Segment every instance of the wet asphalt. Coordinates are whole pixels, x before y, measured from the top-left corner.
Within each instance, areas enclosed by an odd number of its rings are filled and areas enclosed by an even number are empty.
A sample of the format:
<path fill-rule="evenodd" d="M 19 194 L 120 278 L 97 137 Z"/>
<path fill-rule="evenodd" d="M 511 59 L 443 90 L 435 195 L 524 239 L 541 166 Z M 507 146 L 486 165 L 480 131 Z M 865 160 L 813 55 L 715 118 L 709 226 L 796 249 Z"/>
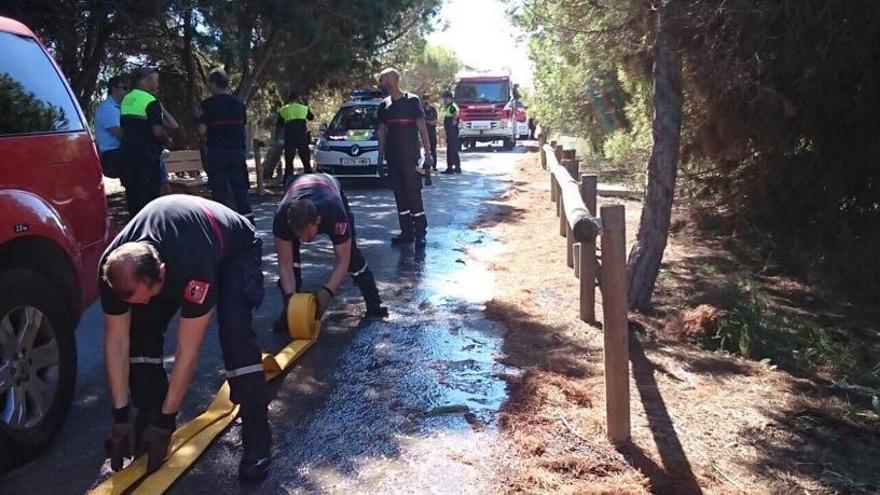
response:
<path fill-rule="evenodd" d="M 498 364 L 504 328 L 484 317 L 484 304 L 493 297 L 493 279 L 486 263 L 505 249 L 490 233 L 474 228 L 481 215 L 492 212 L 508 188 L 511 171 L 527 149 L 504 152 L 481 147 L 462 156 L 464 174 L 438 177 L 423 192 L 429 224 L 427 248 L 391 247 L 388 239 L 398 228 L 393 193 L 381 185 L 364 181 L 342 183 L 354 213 L 359 245 L 376 277 L 380 292 L 392 315 L 381 321 L 362 319 L 363 305 L 356 288 L 347 283 L 324 318 L 324 330 L 318 342 L 285 374 L 269 384 L 274 398 L 269 410 L 274 436 L 272 472 L 267 480 L 257 485 L 241 485 L 236 477 L 240 453 L 239 424 L 232 424 L 168 493 L 485 493 L 490 484 L 496 414 L 507 394 L 503 374 L 516 372 Z M 110 422 L 102 346 L 103 330 L 99 304 L 94 304 L 84 316 L 77 330 L 78 363 L 77 391 L 68 418 L 52 445 L 39 459 L 0 476 L 0 494 L 84 493 L 109 475 L 109 463 L 103 459 L 103 444 Z M 271 222 L 278 195 L 255 199 L 257 225 L 264 242 L 265 299 L 253 322 L 265 351 L 276 351 L 288 340 L 269 331 L 282 302 L 275 287 L 276 256 L 272 247 Z M 179 417 L 179 425 L 202 412 L 222 382 L 222 360 L 213 322 L 194 378 Z M 304 288 L 319 288 L 332 269 L 332 247 L 326 238 L 303 249 Z M 177 322 L 172 322 L 166 337 L 166 356 L 173 356 Z"/>

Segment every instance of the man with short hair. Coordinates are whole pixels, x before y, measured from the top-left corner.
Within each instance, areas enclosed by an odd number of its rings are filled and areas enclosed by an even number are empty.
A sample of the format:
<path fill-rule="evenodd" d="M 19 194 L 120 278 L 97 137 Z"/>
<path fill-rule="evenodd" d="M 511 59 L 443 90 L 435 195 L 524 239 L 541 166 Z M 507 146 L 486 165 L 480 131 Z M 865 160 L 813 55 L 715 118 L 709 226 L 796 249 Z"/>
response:
<path fill-rule="evenodd" d="M 425 116 L 425 122 L 433 160 L 433 170 L 437 170 L 437 136 L 438 114 L 437 110 L 430 104 L 429 95 L 426 94 L 422 96 L 423 108 Z"/>
<path fill-rule="evenodd" d="M 300 96 L 296 91 L 289 91 L 287 103 L 279 109 L 276 125 L 278 133 L 283 129 L 285 146 L 284 151 L 285 169 L 284 167 L 283 183 L 286 187 L 293 173 L 293 163 L 297 152 L 304 166 L 304 173 L 311 173 L 311 152 L 309 148 L 309 133 L 307 127 L 307 121 L 312 121 L 315 117 L 309 107 L 301 101 Z"/>
<path fill-rule="evenodd" d="M 198 131 L 205 143 L 208 179 L 213 199 L 233 208 L 253 222 L 253 217 L 248 197 L 249 180 L 246 161 L 246 133 L 245 128 L 247 121 L 245 104 L 237 97 L 231 94 L 228 89 L 229 78 L 225 72 L 216 68 L 208 74 L 208 86 L 212 96 L 201 102 L 201 115 L 199 120 Z"/>
<path fill-rule="evenodd" d="M 380 103 L 377 111 L 380 124 L 378 137 L 379 141 L 380 155 L 385 157 L 389 167 L 389 179 L 395 194 L 401 233 L 391 238 L 392 245 L 401 245 L 415 242 L 417 246 L 425 247 L 427 225 L 421 193 L 421 177 L 417 170 L 420 159 L 419 141 L 425 152 L 425 170 L 433 165 L 429 138 L 425 122 L 425 117 L 420 100 L 416 95 L 404 92 L 400 89 L 400 74 L 396 69 L 388 68 L 381 72 L 379 79 L 380 87 L 389 95 Z"/>
<path fill-rule="evenodd" d="M 302 289 L 302 276 L 300 256 L 300 244 L 312 242 L 319 234 L 327 235 L 333 244 L 335 259 L 334 268 L 329 279 L 316 293 L 318 300 L 318 317 L 324 312 L 344 281 L 346 272 L 350 275 L 364 298 L 367 316 L 384 317 L 388 315 L 387 309 L 382 305 L 374 277 L 357 245 L 354 218 L 344 193 L 338 180 L 328 174 L 316 173 L 298 177 L 289 186 L 276 212 L 273 224 L 273 231 L 278 259 L 279 281 L 278 285 L 283 297 L 282 314 L 275 326 L 276 331 L 286 330 L 286 309 L 291 296 Z"/>
<path fill-rule="evenodd" d="M 126 200 L 130 214 L 134 215 L 148 203 L 160 195 L 161 173 L 160 159 L 162 148 L 171 146 L 171 141 L 164 123 L 162 106 L 155 96 L 159 86 L 159 74 L 154 68 L 140 68 L 135 71 L 132 79 L 135 86 L 122 100 L 120 106 L 120 122 L 123 133 L 121 144 L 124 179 L 126 186 Z"/>
<path fill-rule="evenodd" d="M 113 76 L 106 82 L 107 98 L 97 106 L 94 125 L 96 142 L 100 155 L 103 175 L 110 178 L 119 178 L 122 165 L 120 151 L 122 132 L 120 125 L 120 103 L 130 87 L 121 76 Z"/>
<path fill-rule="evenodd" d="M 262 243 L 247 219 L 221 204 L 197 196 L 167 195 L 152 201 L 140 211 L 109 245 L 100 261 L 100 291 L 106 331 L 104 342 L 107 374 L 112 404 L 113 427 L 106 443 L 107 454 L 114 470 L 121 469 L 124 458 L 146 451 L 150 473 L 160 467 L 168 453 L 169 443 L 176 426 L 176 416 L 192 377 L 210 319 L 216 308 L 220 341 L 232 402 L 240 405 L 244 451 L 239 468 L 239 476 L 247 481 L 262 479 L 268 472 L 271 456 L 271 434 L 267 414 L 269 398 L 261 362 L 261 353 L 252 325 L 252 311 L 263 301 Z M 173 370 L 169 381 L 163 366 L 164 333 L 169 322 L 179 310 L 180 316 Z M 138 415 L 132 420 L 128 392 Z"/>
<path fill-rule="evenodd" d="M 450 91 L 446 91 L 443 95 L 444 106 L 441 111 L 447 144 L 447 169 L 442 173 L 446 174 L 461 173 L 461 162 L 459 152 L 460 147 L 459 138 L 459 110 L 453 99 L 453 95 Z"/>

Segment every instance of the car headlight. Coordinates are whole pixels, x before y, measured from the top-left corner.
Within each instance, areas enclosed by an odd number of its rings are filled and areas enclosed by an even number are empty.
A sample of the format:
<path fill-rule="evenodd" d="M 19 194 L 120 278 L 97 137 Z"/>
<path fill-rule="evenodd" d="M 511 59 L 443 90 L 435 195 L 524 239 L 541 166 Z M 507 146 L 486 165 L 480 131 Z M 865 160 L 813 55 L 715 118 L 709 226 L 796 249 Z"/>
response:
<path fill-rule="evenodd" d="M 326 140 L 322 138 L 317 141 L 316 145 L 316 149 L 323 151 L 329 151 L 330 147 Z"/>

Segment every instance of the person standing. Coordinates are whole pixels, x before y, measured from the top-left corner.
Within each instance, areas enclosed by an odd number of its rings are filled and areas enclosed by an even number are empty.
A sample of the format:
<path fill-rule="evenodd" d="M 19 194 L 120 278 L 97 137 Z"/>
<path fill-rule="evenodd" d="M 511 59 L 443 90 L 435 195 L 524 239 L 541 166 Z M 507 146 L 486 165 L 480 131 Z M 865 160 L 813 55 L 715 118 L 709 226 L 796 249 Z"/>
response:
<path fill-rule="evenodd" d="M 135 86 L 120 102 L 120 126 L 123 133 L 121 143 L 122 169 L 123 181 L 126 186 L 126 201 L 130 214 L 134 215 L 148 203 L 160 195 L 161 171 L 161 148 L 171 146 L 171 141 L 164 123 L 162 106 L 155 96 L 159 86 L 159 74 L 154 68 L 141 68 L 136 70 L 132 79 Z"/>
<path fill-rule="evenodd" d="M 120 178 L 121 158 L 120 148 L 121 144 L 122 132 L 120 125 L 120 103 L 130 87 L 120 76 L 113 76 L 107 83 L 107 98 L 100 103 L 97 108 L 94 121 L 96 143 L 100 154 L 103 175 L 109 178 Z"/>
<path fill-rule="evenodd" d="M 232 208 L 253 222 L 253 217 L 248 196 L 249 180 L 246 159 L 246 133 L 245 128 L 247 121 L 245 104 L 228 90 L 229 77 L 224 71 L 217 69 L 210 72 L 208 76 L 208 87 L 212 95 L 201 103 L 201 115 L 199 120 L 198 131 L 205 143 L 208 179 L 213 199 Z"/>
<path fill-rule="evenodd" d="M 113 425 L 105 446 L 113 470 L 121 470 L 124 458 L 146 451 L 148 473 L 157 470 L 165 460 L 176 424 L 176 417 L 190 383 L 211 317 L 216 310 L 221 348 L 232 402 L 241 406 L 243 452 L 238 475 L 247 482 L 266 478 L 271 460 L 271 432 L 268 420 L 269 396 L 264 377 L 261 352 L 252 324 L 253 312 L 263 299 L 262 244 L 249 220 L 219 203 L 190 195 L 168 195 L 153 201 L 144 207 L 112 241 L 101 257 L 99 282 L 105 326 L 104 344 L 109 393 L 112 404 Z M 180 311 L 174 366 L 169 380 L 164 367 L 164 338 L 168 323 Z M 132 419 L 128 394 L 138 414 Z"/>
<path fill-rule="evenodd" d="M 421 190 L 422 185 L 421 176 L 417 169 L 420 159 L 419 141 L 425 150 L 425 169 L 433 165 L 424 112 L 419 98 L 414 94 L 403 92 L 400 88 L 400 74 L 396 69 L 388 68 L 381 72 L 379 79 L 380 86 L 388 95 L 379 105 L 377 112 L 379 121 L 379 154 L 384 156 L 389 166 L 389 178 L 395 197 L 398 213 L 401 233 L 391 238 L 392 245 L 414 243 L 420 247 L 426 244 L 427 221 L 425 215 Z"/>
<path fill-rule="evenodd" d="M 285 145 L 284 152 L 285 165 L 283 179 L 285 187 L 293 173 L 293 163 L 297 152 L 304 166 L 304 173 L 312 173 L 310 158 L 309 135 L 306 122 L 314 120 L 314 115 L 308 106 L 302 102 L 297 92 L 291 91 L 288 96 L 288 102 L 279 109 L 276 125 L 278 133 L 283 129 Z"/>
<path fill-rule="evenodd" d="M 454 103 L 452 93 L 448 91 L 443 94 L 444 106 L 441 112 L 447 143 L 447 169 L 442 173 L 446 174 L 461 173 L 461 163 L 459 153 L 460 146 L 458 137 L 459 133 L 459 111 L 458 106 Z"/>
<path fill-rule="evenodd" d="M 437 170 L 437 136 L 438 114 L 436 109 L 429 103 L 429 95 L 426 94 L 422 96 L 423 108 L 425 115 L 425 122 L 431 149 L 431 155 L 433 159 L 433 170 Z"/>

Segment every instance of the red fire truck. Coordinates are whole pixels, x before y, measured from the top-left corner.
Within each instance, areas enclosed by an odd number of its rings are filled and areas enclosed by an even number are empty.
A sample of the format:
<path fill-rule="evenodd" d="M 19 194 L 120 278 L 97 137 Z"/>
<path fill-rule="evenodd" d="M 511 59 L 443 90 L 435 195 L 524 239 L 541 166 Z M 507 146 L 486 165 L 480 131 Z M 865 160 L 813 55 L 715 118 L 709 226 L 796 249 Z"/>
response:
<path fill-rule="evenodd" d="M 508 74 L 497 74 L 482 73 L 462 75 L 456 79 L 454 98 L 460 109 L 460 141 L 465 148 L 474 148 L 477 142 L 485 142 L 502 141 L 504 149 L 513 149 L 517 138 L 515 89 Z"/>

